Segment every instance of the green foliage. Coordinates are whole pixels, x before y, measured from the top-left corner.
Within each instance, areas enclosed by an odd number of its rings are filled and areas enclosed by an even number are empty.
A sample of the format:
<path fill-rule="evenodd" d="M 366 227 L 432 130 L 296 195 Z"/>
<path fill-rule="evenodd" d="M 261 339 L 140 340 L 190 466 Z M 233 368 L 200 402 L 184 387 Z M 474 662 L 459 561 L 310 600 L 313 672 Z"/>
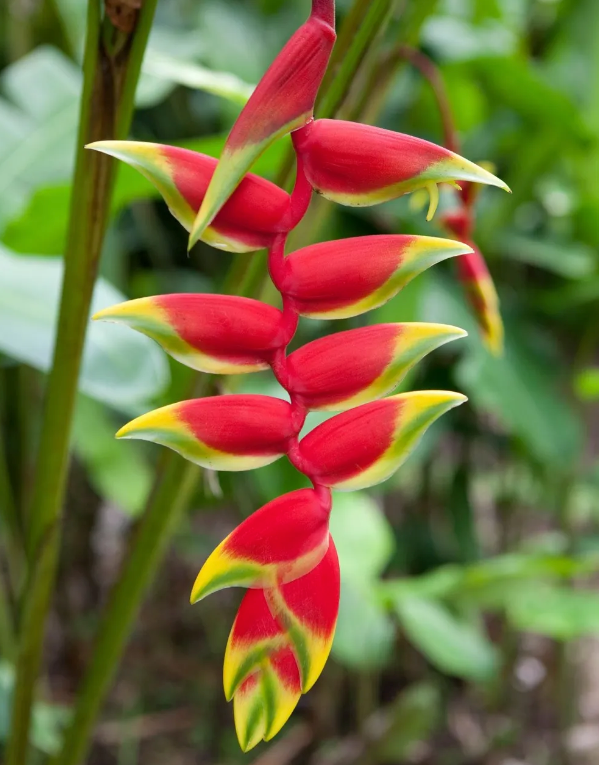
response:
<path fill-rule="evenodd" d="M 0 247 L 0 267 L 3 277 L 0 287 L 0 349 L 4 354 L 44 372 L 50 368 L 63 270 L 61 258 L 20 257 Z M 163 391 L 168 382 L 168 368 L 164 357 L 154 344 L 145 337 L 125 331 L 112 332 L 105 324 L 97 323 L 90 327 L 79 385 L 81 390 L 91 396 L 120 409 L 136 409 Z M 92 304 L 92 312 L 122 301 L 126 298 L 102 278 L 97 283 Z"/>
<path fill-rule="evenodd" d="M 496 673 L 498 666 L 497 650 L 479 628 L 453 615 L 450 611 L 434 600 L 408 596 L 398 599 L 395 606 L 401 625 L 408 637 L 430 662 L 442 672 L 476 681 L 489 680 Z"/>

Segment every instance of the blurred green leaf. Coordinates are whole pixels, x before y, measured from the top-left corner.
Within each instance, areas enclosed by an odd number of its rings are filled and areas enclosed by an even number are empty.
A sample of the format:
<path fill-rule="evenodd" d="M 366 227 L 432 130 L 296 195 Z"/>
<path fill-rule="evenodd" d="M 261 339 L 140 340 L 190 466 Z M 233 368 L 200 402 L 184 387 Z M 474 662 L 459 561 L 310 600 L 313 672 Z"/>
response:
<path fill-rule="evenodd" d="M 391 609 L 398 600 L 412 596 L 426 598 L 444 598 L 450 596 L 460 587 L 464 577 L 465 567 L 455 564 L 437 567 L 433 570 L 422 575 L 408 578 L 383 580 L 379 583 L 378 590 L 382 599 Z"/>
<path fill-rule="evenodd" d="M 339 556 L 342 576 L 358 583 L 375 578 L 381 574 L 391 558 L 394 548 L 394 536 L 390 525 L 375 501 L 365 492 L 342 493 L 334 492 L 333 509 L 331 515 L 330 528 Z"/>
<path fill-rule="evenodd" d="M 59 303 L 63 269 L 62 260 L 53 258 L 27 257 L 15 255 L 0 246 L 0 351 L 45 373 L 50 368 Z M 166 387 L 169 379 L 168 364 L 162 351 L 148 338 L 121 326 L 98 322 L 90 324 L 86 342 L 80 379 L 80 389 L 92 397 L 122 409 L 143 407 Z M 92 305 L 92 312 L 123 301 L 125 297 L 101 277 L 96 284 Z"/>
<path fill-rule="evenodd" d="M 532 350 L 519 343 L 520 338 L 511 333 L 503 358 L 495 358 L 483 352 L 471 355 L 460 364 L 456 371 L 457 378 L 473 403 L 482 413 L 487 412 L 497 416 L 505 427 L 525 444 L 533 457 L 547 464 L 566 469 L 579 458 L 582 447 L 583 430 L 581 422 L 556 385 L 552 368 L 542 363 L 540 359 L 534 357 Z"/>
<path fill-rule="evenodd" d="M 513 32 L 495 19 L 486 18 L 482 24 L 474 24 L 463 18 L 458 18 L 453 15 L 436 15 L 429 19 L 423 29 L 423 39 L 442 59 L 452 61 L 469 61 L 476 60 L 485 55 L 494 54 L 498 56 L 504 56 L 513 52 L 517 44 L 517 39 Z"/>
<path fill-rule="evenodd" d="M 73 149 L 81 84 L 80 72 L 72 62 L 56 49 L 46 46 L 40 46 L 4 70 L 0 82 L 0 91 L 5 95 L 0 100 L 0 226 L 21 208 L 37 186 L 68 179 L 71 175 L 74 153 Z"/>
<path fill-rule="evenodd" d="M 442 701 L 440 689 L 431 683 L 419 683 L 406 688 L 393 702 L 387 731 L 380 742 L 375 748 L 373 756 L 377 762 L 392 763 L 411 761 L 417 752 L 415 748 L 419 743 L 428 739 L 438 725 L 442 717 Z"/>
<path fill-rule="evenodd" d="M 512 233 L 507 233 L 498 239 L 498 248 L 509 258 L 524 263 L 542 268 L 569 279 L 581 279 L 591 274 L 596 268 L 596 257 L 592 248 L 582 243 L 569 241 L 561 242 L 552 239 L 528 236 Z"/>
<path fill-rule="evenodd" d="M 534 63 L 522 57 L 494 57 L 490 56 L 473 62 L 473 66 L 481 78 L 488 94 L 513 109 L 525 119 L 542 126 L 550 124 L 553 130 L 558 129 L 574 140 L 587 141 L 592 137 L 589 129 L 582 118 L 580 110 L 567 94 L 557 89 Z"/>
<path fill-rule="evenodd" d="M 44 703 L 36 703 L 33 708 L 31 734 L 31 742 L 39 751 L 47 755 L 52 755 L 57 753 L 61 743 L 63 731 L 69 721 L 70 711 L 67 707 Z M 6 662 L 0 662 L 0 741 L 6 741 L 10 730 L 12 699 L 14 684 L 14 667 Z"/>
<path fill-rule="evenodd" d="M 573 464 L 581 453 L 584 433 L 581 420 L 559 386 L 560 367 L 543 356 L 536 345 L 527 339 L 521 323 L 504 314 L 506 333 L 505 353 L 501 358 L 494 357 L 484 349 L 457 286 L 436 276 L 429 280 L 422 310 L 424 319 L 454 324 L 468 330 L 470 336 L 459 345 L 467 350 L 462 361 L 457 365 L 455 373 L 458 384 L 482 416 L 493 415 L 507 432 L 521 441 L 535 460 L 564 469 Z"/>
<path fill-rule="evenodd" d="M 240 105 L 244 105 L 255 88 L 234 75 L 223 72 L 214 71 L 193 62 L 182 60 L 158 52 L 149 47 L 144 58 L 142 69 L 143 73 L 157 79 L 204 91 L 231 101 Z"/>
<path fill-rule="evenodd" d="M 539 633 L 560 640 L 570 640 L 581 636 L 599 633 L 599 594 L 590 591 L 544 586 L 535 586 L 516 590 L 507 606 L 507 616 L 515 628 L 519 630 Z"/>
<path fill-rule="evenodd" d="M 584 401 L 593 401 L 599 399 L 599 368 L 595 367 L 590 367 L 578 373 L 574 379 L 574 387 L 578 397 Z"/>
<path fill-rule="evenodd" d="M 144 457 L 142 444 L 134 443 L 125 445 L 115 439 L 115 433 L 119 426 L 110 416 L 106 408 L 99 403 L 80 395 L 75 414 L 73 436 L 75 453 L 86 467 L 91 483 L 100 496 L 113 503 L 130 515 L 136 515 L 143 509 L 152 484 L 152 469 Z"/>
<path fill-rule="evenodd" d="M 395 603 L 395 609 L 404 630 L 410 640 L 432 664 L 445 673 L 477 681 L 489 680 L 496 673 L 498 666 L 498 657 L 496 649 L 483 632 L 470 623 L 456 617 L 445 607 L 434 600 L 410 596 L 398 598 Z"/>
<path fill-rule="evenodd" d="M 335 658 L 340 662 L 348 666 L 358 668 L 374 668 L 384 666 L 391 657 L 395 635 L 395 628 L 392 621 L 378 601 L 375 590 L 367 584 L 359 585 L 352 580 L 342 579 L 339 614 L 332 651 Z"/>

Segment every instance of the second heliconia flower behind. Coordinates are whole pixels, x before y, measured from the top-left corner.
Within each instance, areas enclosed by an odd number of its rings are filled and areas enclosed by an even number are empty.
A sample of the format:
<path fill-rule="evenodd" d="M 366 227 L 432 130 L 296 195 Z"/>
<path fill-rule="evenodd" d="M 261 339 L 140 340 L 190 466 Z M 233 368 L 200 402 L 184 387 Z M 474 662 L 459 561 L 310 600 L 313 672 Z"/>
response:
<path fill-rule="evenodd" d="M 132 164 L 154 184 L 192 238 L 232 252 L 248 252 L 267 246 L 269 272 L 282 297 L 282 310 L 248 298 L 208 294 L 163 295 L 135 300 L 100 311 L 94 318 L 126 324 L 154 339 L 174 358 L 192 368 L 215 374 L 241 374 L 271 368 L 290 401 L 259 395 L 229 395 L 179 402 L 143 415 L 122 427 L 117 436 L 159 442 L 205 468 L 234 471 L 261 467 L 285 456 L 312 481 L 313 487 L 285 494 L 250 515 L 219 544 L 198 573 L 190 599 L 195 602 L 226 587 L 247 587 L 225 651 L 224 684 L 226 698 L 233 701 L 237 736 L 244 752 L 277 734 L 301 698 L 317 681 L 331 650 L 339 606 L 340 574 L 337 554 L 329 529 L 333 489 L 350 491 L 383 482 L 405 461 L 427 428 L 440 416 L 467 400 L 462 394 L 445 391 L 415 391 L 382 398 L 393 391 L 413 365 L 440 346 L 466 335 L 461 329 L 443 324 L 388 323 L 331 334 L 286 354 L 301 316 L 328 319 L 355 317 L 385 303 L 422 271 L 448 258 L 477 255 L 473 246 L 451 239 L 401 235 L 378 235 L 317 244 L 286 254 L 287 235 L 306 214 L 313 189 L 332 201 L 350 205 L 372 205 L 424 187 L 431 194 L 430 217 L 438 199 L 437 183 L 468 182 L 507 187 L 491 173 L 452 152 L 422 140 L 361 124 L 311 118 L 315 99 L 335 38 L 333 0 L 313 0 L 311 17 L 293 37 L 265 75 L 228 136 L 220 161 L 184 149 L 125 141 L 103 141 L 89 146 Z M 271 141 L 291 130 L 297 158 L 297 179 L 292 195 L 248 172 L 253 161 Z M 309 410 L 340 412 L 299 439 Z"/>

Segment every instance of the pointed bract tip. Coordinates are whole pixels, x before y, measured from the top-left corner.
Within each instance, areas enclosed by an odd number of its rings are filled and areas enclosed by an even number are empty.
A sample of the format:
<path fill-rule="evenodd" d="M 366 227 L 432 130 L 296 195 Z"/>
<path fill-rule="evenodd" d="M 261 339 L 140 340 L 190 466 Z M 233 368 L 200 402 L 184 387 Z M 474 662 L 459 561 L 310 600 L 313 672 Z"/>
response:
<path fill-rule="evenodd" d="M 164 407 L 151 411 L 134 419 L 120 428 L 115 437 L 118 439 L 129 439 L 154 440 L 157 432 L 172 431 L 181 425 L 176 413 L 177 405 L 169 405 Z"/>
<path fill-rule="evenodd" d="M 426 390 L 422 391 L 414 391 L 398 394 L 392 397 L 406 404 L 411 401 L 419 407 L 423 406 L 429 409 L 433 409 L 439 406 L 443 407 L 445 411 L 461 405 L 469 400 L 466 395 L 458 392 L 439 390 Z"/>
<path fill-rule="evenodd" d="M 406 326 L 421 327 L 429 332 L 441 336 L 445 336 L 449 339 L 456 339 L 466 337 L 468 336 L 468 332 L 462 328 L 452 325 L 438 323 L 420 322 L 414 322 Z"/>
<path fill-rule="evenodd" d="M 511 193 L 509 186 L 501 179 L 483 167 L 464 158 L 456 154 L 452 154 L 451 156 L 432 165 L 426 173 L 435 176 L 439 176 L 447 174 L 447 180 L 460 180 L 483 184 L 497 187 Z M 439 177 L 440 182 L 445 179 Z"/>
<path fill-rule="evenodd" d="M 470 245 L 453 239 L 425 236 L 414 236 L 412 241 L 409 246 L 407 252 L 416 256 L 423 256 L 435 258 L 435 262 L 463 255 L 473 254 L 474 250 Z"/>
<path fill-rule="evenodd" d="M 134 142 L 111 140 L 103 140 L 99 141 L 95 141 L 85 145 L 84 148 L 112 155 L 117 151 Z"/>
<path fill-rule="evenodd" d="M 90 318 L 94 321 L 108 321 L 118 323 L 125 321 L 129 317 L 139 314 L 139 309 L 143 306 L 149 306 L 151 302 L 151 298 L 144 298 L 134 301 L 127 301 L 104 308 L 94 313 Z"/>

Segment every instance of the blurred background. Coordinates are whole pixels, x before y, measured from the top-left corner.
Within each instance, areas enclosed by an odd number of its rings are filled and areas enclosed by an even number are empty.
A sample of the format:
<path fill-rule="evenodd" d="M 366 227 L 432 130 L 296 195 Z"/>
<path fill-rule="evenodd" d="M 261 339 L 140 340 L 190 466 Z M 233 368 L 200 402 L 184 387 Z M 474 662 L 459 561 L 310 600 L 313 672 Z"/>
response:
<path fill-rule="evenodd" d="M 356 319 L 332 323 L 302 320 L 293 347 L 338 329 L 388 321 L 438 321 L 466 328 L 470 336 L 432 354 L 404 380 L 403 389 L 447 388 L 466 392 L 471 402 L 442 419 L 396 476 L 373 491 L 335 495 L 332 527 L 342 564 L 342 603 L 332 659 L 279 737 L 244 756 L 239 750 L 221 682 L 223 650 L 242 593 L 230 589 L 190 608 L 189 589 L 206 556 L 240 520 L 267 501 L 306 482 L 285 459 L 250 473 L 201 476 L 142 609 L 94 736 L 90 765 L 236 765 L 391 765 L 590 765 L 599 761 L 599 466 L 597 460 L 599 377 L 596 348 L 599 335 L 599 5 L 596 0 L 407 0 L 396 2 L 336 114 L 443 143 L 443 125 L 430 83 L 404 59 L 402 46 L 418 47 L 439 66 L 465 157 L 493 163 L 514 194 L 484 188 L 477 203 L 476 240 L 487 260 L 499 293 L 506 334 L 505 354 L 497 359 L 486 350 L 451 261 L 423 274 L 384 307 Z M 27 502 L 58 304 L 78 110 L 85 17 L 83 0 L 4 0 L 0 7 L 0 488 L 3 579 L 11 580 L 11 526 Z M 104 607 L 141 517 L 165 450 L 152 444 L 114 441 L 113 433 L 132 416 L 183 397 L 190 375 L 147 339 L 114 324 L 98 324 L 89 329 L 77 407 L 59 579 L 46 642 L 44 700 L 35 707 L 33 741 L 41 762 L 57 748 L 85 669 Z M 218 156 L 229 128 L 265 68 L 308 13 L 308 0 L 160 0 L 139 86 L 132 138 L 181 145 Z M 235 281 L 241 293 L 276 302 L 262 255 L 229 255 L 200 244 L 187 256 L 185 234 L 150 184 L 128 167 L 120 167 L 93 308 L 131 298 L 178 291 L 224 291 Z M 446 235 L 437 220 L 427 224 L 418 197 L 353 211 L 316 199 L 293 245 L 376 232 Z M 0 599 L 0 749 L 7 734 L 13 681 L 11 636 L 4 620 L 11 595 Z M 220 392 L 243 391 L 285 396 L 269 373 L 214 381 Z M 289 144 L 282 140 L 261 158 L 253 170 L 281 183 L 287 178 Z M 442 191 L 441 213 L 455 206 L 455 193 Z M 351 2 L 338 0 L 339 27 Z"/>

